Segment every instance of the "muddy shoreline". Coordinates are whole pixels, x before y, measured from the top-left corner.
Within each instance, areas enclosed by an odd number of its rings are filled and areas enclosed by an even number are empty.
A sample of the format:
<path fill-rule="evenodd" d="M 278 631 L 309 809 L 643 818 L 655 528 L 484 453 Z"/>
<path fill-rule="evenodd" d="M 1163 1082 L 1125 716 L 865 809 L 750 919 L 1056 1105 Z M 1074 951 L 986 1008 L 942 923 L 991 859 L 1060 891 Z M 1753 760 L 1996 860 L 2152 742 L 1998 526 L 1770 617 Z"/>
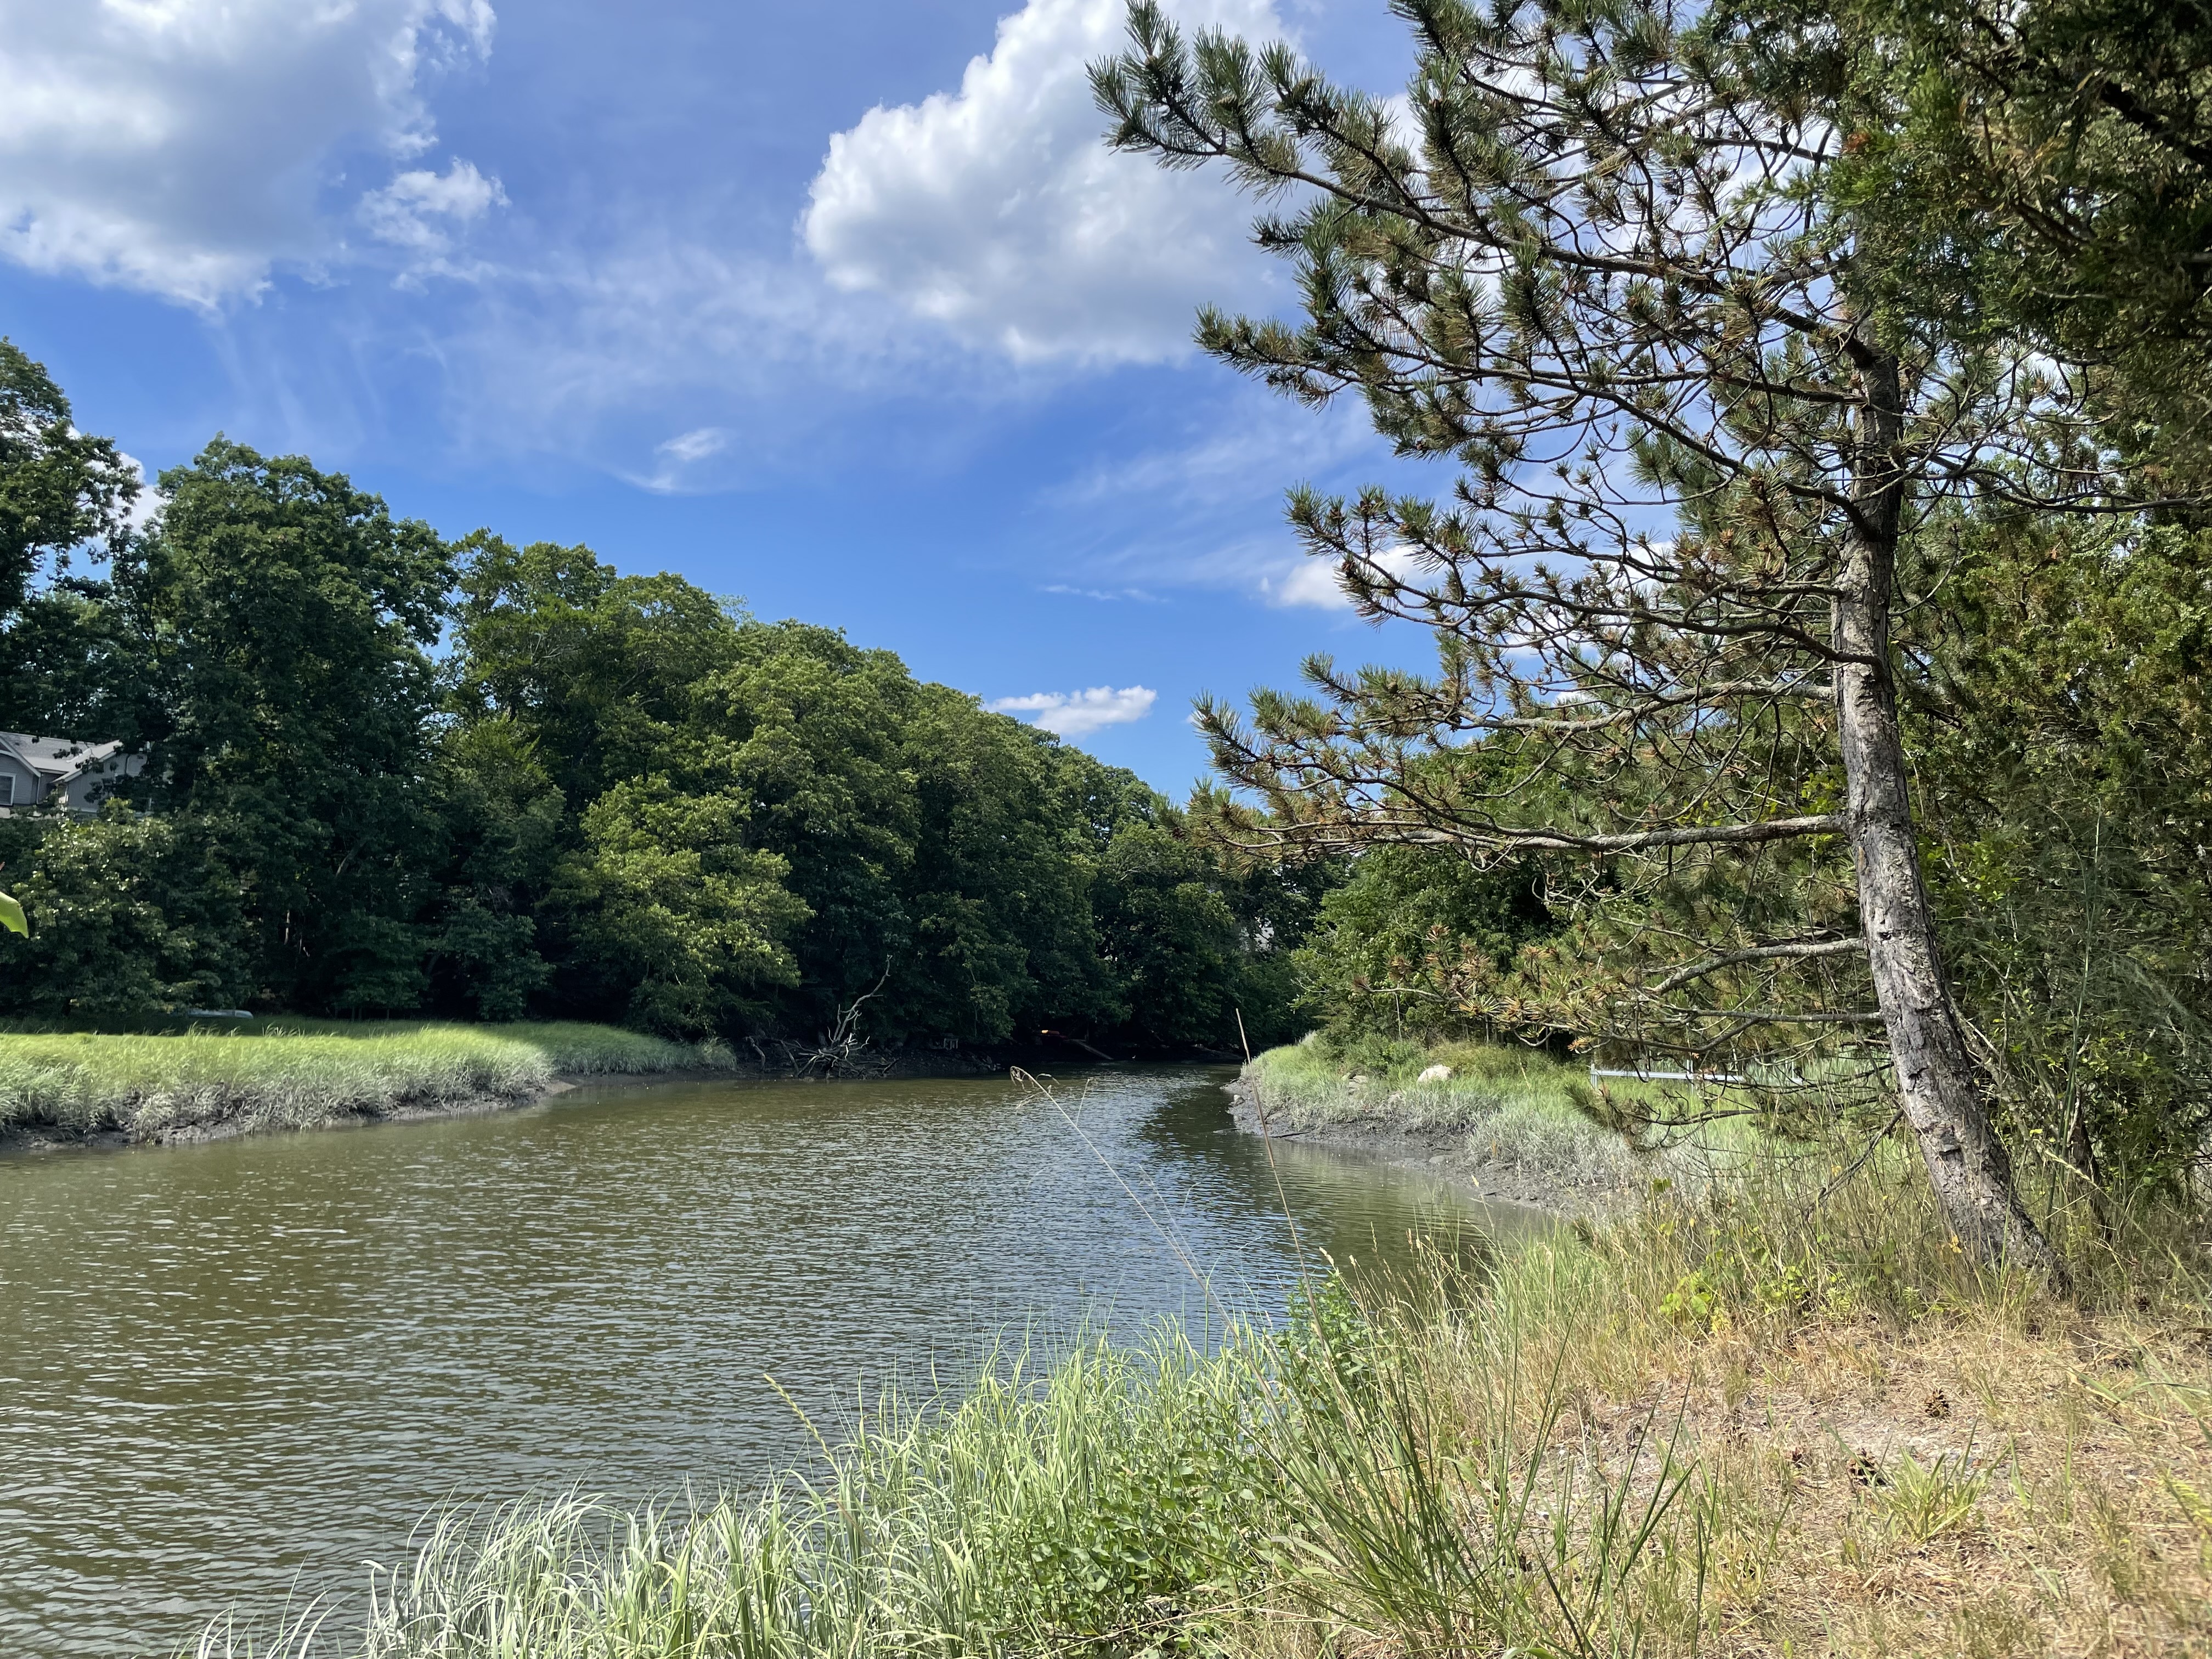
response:
<path fill-rule="evenodd" d="M 1302 1129 L 1286 1127 L 1271 1116 L 1263 1131 L 1257 1093 L 1249 1078 L 1240 1077 L 1223 1086 L 1231 1097 L 1232 1119 L 1240 1130 L 1283 1143 L 1325 1147 L 1445 1179 L 1484 1202 L 1542 1212 L 1565 1220 L 1595 1220 L 1616 1209 L 1626 1194 L 1616 1185 L 1583 1186 L 1485 1160 L 1474 1147 L 1475 1133 L 1466 1127 L 1413 1126 L 1372 1117 Z"/>
<path fill-rule="evenodd" d="M 387 1108 L 337 1112 L 306 1123 L 272 1120 L 256 1102 L 241 1101 L 236 1115 L 216 1122 L 169 1126 L 140 1135 L 120 1128 L 82 1132 L 46 1125 L 0 1130 L 0 1158 L 58 1152 L 198 1146 L 258 1135 L 361 1128 L 485 1115 L 517 1110 L 583 1089 L 627 1089 L 720 1080 L 752 1082 L 803 1080 L 787 1071 L 747 1062 L 736 1066 L 631 1073 L 557 1073 L 544 1087 L 517 1094 L 477 1094 L 441 1102 L 399 1102 Z M 879 1058 L 866 1070 L 845 1073 L 837 1081 L 981 1076 L 1005 1071 L 1006 1063 L 994 1055 L 927 1053 Z"/>

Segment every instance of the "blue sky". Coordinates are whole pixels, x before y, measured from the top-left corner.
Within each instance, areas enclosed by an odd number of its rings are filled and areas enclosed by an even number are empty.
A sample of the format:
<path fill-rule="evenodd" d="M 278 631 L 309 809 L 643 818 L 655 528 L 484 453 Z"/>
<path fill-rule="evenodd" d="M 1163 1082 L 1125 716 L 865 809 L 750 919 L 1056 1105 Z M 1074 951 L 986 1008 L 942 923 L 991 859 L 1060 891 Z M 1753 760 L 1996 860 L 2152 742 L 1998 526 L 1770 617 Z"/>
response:
<path fill-rule="evenodd" d="M 0 0 L 0 331 L 51 367 L 88 429 L 112 434 L 151 471 L 187 458 L 217 429 L 268 452 L 305 453 L 446 531 L 585 542 L 626 570 L 672 569 L 768 617 L 798 616 L 900 653 L 916 672 L 1024 712 L 1178 795 L 1204 768 L 1186 716 L 1192 696 L 1289 682 L 1305 653 L 1403 656 L 1424 648 L 1354 622 L 1281 526 L 1281 491 L 1299 480 L 1346 489 L 1393 471 L 1357 410 L 1301 411 L 1191 353 L 1187 338 L 1199 302 L 1279 307 L 1286 289 L 1244 237 L 1250 211 L 1220 184 L 1105 154 L 1080 70 L 1119 39 L 1120 0 L 870 0 L 782 6 L 689 0 Z M 1296 40 L 1344 78 L 1386 92 L 1401 82 L 1407 46 L 1382 0 L 1182 0 L 1182 16 Z"/>

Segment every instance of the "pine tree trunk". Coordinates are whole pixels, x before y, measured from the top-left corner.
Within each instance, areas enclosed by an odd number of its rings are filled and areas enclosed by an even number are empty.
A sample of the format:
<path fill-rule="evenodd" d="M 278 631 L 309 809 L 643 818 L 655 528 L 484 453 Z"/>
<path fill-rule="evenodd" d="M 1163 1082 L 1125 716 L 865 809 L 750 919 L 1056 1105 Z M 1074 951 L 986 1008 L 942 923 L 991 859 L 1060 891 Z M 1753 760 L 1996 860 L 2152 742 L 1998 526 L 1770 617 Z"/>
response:
<path fill-rule="evenodd" d="M 1898 365 L 1888 355 L 1866 348 L 1858 355 L 1868 398 L 1862 410 L 1853 526 L 1835 607 L 1836 646 L 1849 658 L 1836 673 L 1838 728 L 1863 931 L 1904 1116 L 1914 1132 L 1944 1220 L 1963 1249 L 1981 1261 L 2007 1260 L 2030 1267 L 2055 1286 L 2065 1285 L 2063 1265 L 2017 1198 L 2008 1155 L 1996 1135 L 1975 1076 L 1943 967 L 1914 832 L 1889 647 L 1889 610 L 1905 486 L 1893 455 L 1902 427 Z"/>

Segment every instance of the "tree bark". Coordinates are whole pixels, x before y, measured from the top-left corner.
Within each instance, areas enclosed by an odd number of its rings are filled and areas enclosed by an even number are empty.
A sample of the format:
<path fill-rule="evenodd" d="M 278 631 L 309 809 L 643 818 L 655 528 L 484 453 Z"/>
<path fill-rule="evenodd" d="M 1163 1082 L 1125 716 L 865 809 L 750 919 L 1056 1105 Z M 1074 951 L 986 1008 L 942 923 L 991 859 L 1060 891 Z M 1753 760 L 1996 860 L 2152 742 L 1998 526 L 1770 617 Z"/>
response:
<path fill-rule="evenodd" d="M 1890 606 L 1905 485 L 1895 449 L 1903 429 L 1899 366 L 1889 354 L 1855 341 L 1865 398 L 1859 412 L 1852 525 L 1834 609 L 1835 645 L 1846 656 L 1835 675 L 1839 740 L 1846 787 L 1847 831 L 1853 854 L 1863 935 L 1904 1116 L 1914 1132 L 1943 1218 L 1961 1247 L 1978 1260 L 2026 1265 L 2055 1287 L 2065 1287 L 2064 1266 L 2018 1199 L 2008 1153 L 1997 1136 L 1977 1080 L 1942 963 L 1915 835 L 1890 653 Z"/>

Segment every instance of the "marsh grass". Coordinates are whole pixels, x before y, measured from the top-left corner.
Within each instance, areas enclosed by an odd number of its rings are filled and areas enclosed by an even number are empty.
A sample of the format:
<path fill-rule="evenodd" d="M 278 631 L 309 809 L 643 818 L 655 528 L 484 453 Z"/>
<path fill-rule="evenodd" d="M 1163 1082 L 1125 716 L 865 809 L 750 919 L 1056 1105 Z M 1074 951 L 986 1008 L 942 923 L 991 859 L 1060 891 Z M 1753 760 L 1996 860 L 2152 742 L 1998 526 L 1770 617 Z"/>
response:
<path fill-rule="evenodd" d="M 302 1127 L 345 1119 L 448 1107 L 476 1099 L 517 1099 L 538 1092 L 559 1075 L 620 1074 L 729 1066 L 727 1049 L 675 1042 L 610 1027 L 582 1024 L 471 1025 L 410 1022 L 319 1022 L 282 1019 L 129 1032 L 51 1032 L 20 1030 L 0 1034 L 0 1129 L 48 1129 L 76 1135 L 117 1131 L 149 1140 L 185 1133 Z"/>
<path fill-rule="evenodd" d="M 1519 1046 L 1454 1043 L 1430 1047 L 1372 1041 L 1342 1048 L 1317 1036 L 1297 1044 L 1267 1050 L 1255 1060 L 1249 1074 L 1265 1088 L 1271 1115 L 1294 1131 L 1352 1122 L 1392 1121 L 1422 1129 L 1468 1128 L 1512 1109 L 1564 1121 L 1586 1115 L 1593 1100 L 1586 1068 L 1561 1061 L 1543 1050 Z M 1438 1063 L 1452 1067 L 1448 1081 L 1421 1083 L 1419 1074 Z"/>
<path fill-rule="evenodd" d="M 760 1492 L 638 1510 L 577 1498 L 434 1519 L 409 1559 L 377 1575 L 368 1616 L 329 1617 L 307 1647 L 356 1659 L 719 1659 L 738 1656 L 1225 1654 L 1244 1659 L 1599 1656 L 2181 1654 L 2212 1650 L 2212 1383 L 2201 1218 L 2155 1210 L 2112 1216 L 2051 1194 L 2052 1229 L 2073 1260 L 2080 1299 L 2054 1304 L 2024 1276 L 1975 1267 L 1939 1229 L 1904 1152 L 1886 1146 L 1854 1170 L 1843 1146 L 1746 1162 L 1701 1192 L 1667 1187 L 1612 1222 L 1528 1240 L 1477 1269 L 1443 1257 L 1390 1291 L 1314 1279 L 1278 1330 L 1246 1329 L 1207 1352 L 1170 1326 L 1135 1349 L 1099 1341 L 988 1367 L 971 1388 L 924 1400 L 890 1399 L 807 1468 Z M 299 1620 L 259 1649 L 301 1659 Z M 207 1656 L 247 1651 L 234 1629 Z"/>
<path fill-rule="evenodd" d="M 1638 1079 L 1592 1079 L 1587 1067 L 1524 1046 L 1459 1042 L 1425 1046 L 1370 1039 L 1345 1048 L 1318 1036 L 1258 1055 L 1245 1071 L 1276 1131 L 1291 1134 L 1374 1132 L 1405 1133 L 1456 1146 L 1461 1161 L 1569 1192 L 1607 1194 L 1642 1188 L 1655 1179 L 1695 1185 L 1742 1158 L 1756 1133 L 1730 1110 L 1740 1103 L 1723 1091 Z M 1719 1114 L 1689 1133 L 1654 1135 L 1651 1121 L 1696 1119 L 1711 1109 Z M 1420 1074 L 1438 1065 L 1451 1068 L 1449 1079 L 1424 1083 Z"/>

